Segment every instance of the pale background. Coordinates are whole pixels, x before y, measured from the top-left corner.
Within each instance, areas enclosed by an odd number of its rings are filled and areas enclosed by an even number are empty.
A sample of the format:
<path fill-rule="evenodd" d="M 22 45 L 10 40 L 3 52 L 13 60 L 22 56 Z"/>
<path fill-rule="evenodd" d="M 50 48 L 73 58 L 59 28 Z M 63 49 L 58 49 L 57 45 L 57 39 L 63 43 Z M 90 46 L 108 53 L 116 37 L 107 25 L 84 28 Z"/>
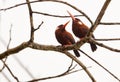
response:
<path fill-rule="evenodd" d="M 33 50 L 29 48 L 27 48 L 18 53 L 8 57 L 7 64 L 18 78 L 21 81 L 27 81 L 31 79 L 15 60 L 14 58 L 15 56 L 20 59 L 20 60 L 28 70 L 32 72 L 34 77 L 37 78 L 48 76 L 50 76 L 62 73 L 67 69 L 71 62 L 71 59 L 69 58 L 65 55 L 57 52 L 49 51 L 43 51 Z M 29 22 L 28 9 L 26 5 L 22 6 L 20 6 L 9 10 L 0 12 L 1 17 L 0 18 L 0 53 L 4 52 L 8 43 L 9 39 L 9 31 L 12 23 L 12 40 L 10 45 L 10 49 L 11 48 L 15 47 L 25 41 L 28 41 L 30 36 L 30 27 Z M 49 45 L 60 45 L 56 40 L 54 33 L 54 32 L 56 28 L 59 24 L 62 24 L 69 20 L 72 20 L 69 18 L 59 18 L 46 16 L 38 14 L 34 14 L 34 24 L 36 28 L 43 20 L 44 22 L 40 29 L 35 32 L 35 42 L 42 44 Z M 97 51 L 93 53 L 90 48 L 88 44 L 84 44 L 81 48 L 83 50 L 109 70 L 118 77 L 120 78 L 120 53 L 113 52 L 98 46 L 98 47 Z M 63 0 L 70 3 L 83 11 L 84 11 L 94 22 L 105 0 Z M 67 6 L 63 4 L 51 2 L 40 2 L 42 3 L 32 4 L 32 6 L 33 10 L 57 15 L 62 15 L 62 16 L 67 15 L 69 14 L 65 11 L 68 10 L 73 14 L 79 14 L 78 12 Z M 87 66 L 93 66 L 90 68 L 88 68 L 95 78 L 96 78 L 97 82 L 119 82 L 95 63 L 81 53 L 81 57 L 79 57 L 79 61 L 80 60 Z M 96 38 L 119 38 L 120 36 L 120 25 L 115 25 L 107 26 L 99 25 L 95 31 L 94 34 Z M 105 14 L 102 19 L 103 22 L 120 22 L 120 14 L 119 10 L 120 6 L 120 0 L 112 0 Z M 91 80 L 88 76 L 84 71 L 80 71 L 78 72 L 73 74 L 58 78 L 48 80 L 40 81 L 43 82 L 69 82 L 67 81 L 76 82 L 91 82 Z M 18 3 L 25 2 L 25 0 L 0 0 L 0 8 L 5 8 L 11 6 L 12 6 Z M 107 42 L 102 42 L 105 44 L 114 48 L 120 49 L 120 41 L 111 41 Z M 4 70 L 4 73 L 6 73 L 12 82 L 16 82 L 15 81 L 8 71 Z M 90 23 L 83 17 L 79 17 L 86 25 L 90 27 Z M 0 74 L 0 82 L 7 82 L 1 73 Z M 71 28 L 71 21 L 68 26 L 66 28 L 68 31 L 72 33 Z M 76 69 L 82 69 L 78 65 Z M 2 63 L 0 61 L 0 68 L 2 67 Z M 77 42 L 79 39 L 75 38 Z M 72 53 L 74 52 L 69 51 Z"/>

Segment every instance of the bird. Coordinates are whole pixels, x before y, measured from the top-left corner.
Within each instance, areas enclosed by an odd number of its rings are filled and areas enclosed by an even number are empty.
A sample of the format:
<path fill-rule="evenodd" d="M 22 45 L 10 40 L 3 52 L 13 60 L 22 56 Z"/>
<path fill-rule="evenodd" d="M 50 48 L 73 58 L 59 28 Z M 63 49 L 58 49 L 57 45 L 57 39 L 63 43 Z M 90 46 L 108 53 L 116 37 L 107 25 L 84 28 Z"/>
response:
<path fill-rule="evenodd" d="M 58 28 L 55 30 L 55 36 L 58 42 L 63 46 L 65 46 L 75 44 L 75 40 L 70 32 L 66 31 L 65 26 L 66 28 L 66 26 L 70 21 L 69 21 L 64 24 L 62 24 L 56 27 Z M 78 57 L 80 57 L 80 52 L 79 54 L 78 50 L 73 50 L 74 54 Z"/>
<path fill-rule="evenodd" d="M 70 16 L 72 19 L 72 30 L 75 36 L 81 39 L 83 39 L 87 34 L 89 30 L 88 26 L 83 23 L 80 19 L 76 18 L 68 11 L 67 11 Z M 91 49 L 93 52 L 96 51 L 97 47 L 94 43 L 89 41 L 91 48 Z M 93 34 L 92 37 L 93 38 L 95 38 Z"/>

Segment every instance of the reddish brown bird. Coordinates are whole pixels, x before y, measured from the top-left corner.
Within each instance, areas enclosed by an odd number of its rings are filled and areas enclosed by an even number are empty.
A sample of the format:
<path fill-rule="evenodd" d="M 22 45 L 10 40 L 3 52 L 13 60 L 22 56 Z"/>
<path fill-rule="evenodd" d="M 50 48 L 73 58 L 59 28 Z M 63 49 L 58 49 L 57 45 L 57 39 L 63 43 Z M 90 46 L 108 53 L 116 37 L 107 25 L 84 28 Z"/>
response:
<path fill-rule="evenodd" d="M 75 41 L 71 33 L 67 32 L 65 29 L 66 25 L 70 22 L 68 20 L 68 22 L 63 25 L 64 24 L 59 25 L 56 30 L 55 33 L 56 38 L 57 40 L 62 46 L 74 44 L 75 42 Z M 73 51 L 78 58 L 80 55 L 80 54 L 77 50 L 73 50 Z"/>
<path fill-rule="evenodd" d="M 80 38 L 81 39 L 85 37 L 89 30 L 88 26 L 85 25 L 80 19 L 76 18 L 68 11 L 67 11 L 72 19 L 72 30 L 76 37 Z M 96 51 L 97 47 L 93 42 L 89 42 L 91 47 L 91 49 L 93 52 Z M 92 37 L 93 38 L 94 38 L 93 34 Z"/>

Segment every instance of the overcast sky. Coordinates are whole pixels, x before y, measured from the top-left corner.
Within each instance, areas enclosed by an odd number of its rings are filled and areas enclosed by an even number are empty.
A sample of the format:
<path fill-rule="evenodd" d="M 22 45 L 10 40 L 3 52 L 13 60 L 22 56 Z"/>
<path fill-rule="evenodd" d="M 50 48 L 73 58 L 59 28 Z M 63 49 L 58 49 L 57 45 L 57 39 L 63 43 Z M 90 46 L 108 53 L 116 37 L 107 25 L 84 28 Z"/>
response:
<path fill-rule="evenodd" d="M 27 48 L 18 53 L 13 55 L 14 56 L 9 56 L 7 62 L 6 62 L 13 72 L 20 80 L 21 81 L 27 81 L 31 79 L 31 77 L 22 69 L 18 63 L 14 58 L 16 57 L 20 59 L 20 60 L 28 70 L 32 73 L 35 78 L 38 78 L 60 74 L 67 70 L 72 60 L 65 55 L 57 52 L 49 51 L 43 51 L 33 50 L 29 48 Z M 21 6 L 5 11 L 0 11 L 0 17 L 1 15 L 0 24 L 0 53 L 4 52 L 8 43 L 9 39 L 9 31 L 12 24 L 12 30 L 11 34 L 12 40 L 10 45 L 10 49 L 17 46 L 23 42 L 29 40 L 30 34 L 30 28 L 28 11 L 27 6 L 23 5 L 25 6 Z M 59 18 L 41 15 L 39 14 L 34 14 L 34 24 L 36 28 L 43 20 L 44 22 L 40 29 L 35 32 L 35 42 L 40 43 L 38 44 L 52 45 L 56 45 L 54 46 L 60 45 L 56 40 L 54 33 L 57 26 L 61 24 L 63 24 L 67 21 L 72 19 L 68 18 Z M 90 48 L 89 44 L 86 43 L 80 48 L 84 51 L 114 74 L 118 77 L 120 77 L 120 53 L 113 52 L 108 50 L 104 48 L 98 47 L 97 51 L 93 53 Z M 70 7 L 63 4 L 52 2 L 44 2 L 40 3 L 32 4 L 32 8 L 34 11 L 38 11 L 46 13 L 65 16 L 69 14 L 65 11 L 67 10 L 76 15 L 81 13 L 79 13 Z M 87 14 L 92 20 L 94 22 L 105 0 L 63 0 L 69 3 L 70 3 L 78 8 Z M 95 63 L 91 60 L 81 53 L 81 57 L 77 58 L 80 60 L 88 67 L 90 66 L 92 67 L 87 69 L 92 73 L 95 78 L 97 82 L 119 82 L 109 74 Z M 99 25 L 95 31 L 94 34 L 96 38 L 119 38 L 120 36 L 120 25 L 115 25 L 107 26 Z M 102 19 L 102 22 L 120 22 L 120 13 L 118 9 L 119 7 L 120 9 L 120 0 L 112 0 L 105 14 Z M 84 71 L 80 71 L 76 73 L 74 73 L 63 77 L 42 81 L 43 82 L 69 82 L 67 81 L 76 82 L 91 82 L 91 80 L 88 76 Z M 4 8 L 9 7 L 22 2 L 25 2 L 25 0 L 0 0 L 0 8 Z M 115 48 L 120 49 L 120 41 L 109 41 L 103 43 L 111 47 Z M 89 28 L 91 24 L 89 22 L 85 17 L 77 17 L 80 18 Z M 3 72 L 9 77 L 12 82 L 16 82 L 15 81 L 9 73 L 8 71 L 4 70 Z M 71 30 L 71 25 L 72 21 L 67 25 L 66 29 L 73 34 Z M 4 75 L 0 74 L 0 82 L 7 82 L 3 76 Z M 80 40 L 73 35 L 74 36 L 76 41 Z M 81 67 L 77 66 L 76 69 L 81 69 Z M 0 68 L 2 67 L 2 63 L 0 61 Z M 73 53 L 72 51 L 69 52 Z M 74 64 L 76 64 L 75 61 Z"/>

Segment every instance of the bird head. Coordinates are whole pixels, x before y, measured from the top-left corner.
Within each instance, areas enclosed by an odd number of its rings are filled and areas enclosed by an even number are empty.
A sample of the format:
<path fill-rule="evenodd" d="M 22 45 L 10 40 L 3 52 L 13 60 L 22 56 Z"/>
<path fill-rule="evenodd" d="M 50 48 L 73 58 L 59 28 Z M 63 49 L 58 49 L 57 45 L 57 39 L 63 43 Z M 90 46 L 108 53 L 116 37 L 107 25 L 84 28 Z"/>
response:
<path fill-rule="evenodd" d="M 65 29 L 65 28 L 70 21 L 69 21 L 64 24 L 59 25 L 57 28 L 62 30 Z"/>
<path fill-rule="evenodd" d="M 76 18 L 68 11 L 67 11 L 70 16 L 72 19 L 73 23 L 79 23 L 81 26 L 83 24 L 81 20 L 77 18 Z"/>

